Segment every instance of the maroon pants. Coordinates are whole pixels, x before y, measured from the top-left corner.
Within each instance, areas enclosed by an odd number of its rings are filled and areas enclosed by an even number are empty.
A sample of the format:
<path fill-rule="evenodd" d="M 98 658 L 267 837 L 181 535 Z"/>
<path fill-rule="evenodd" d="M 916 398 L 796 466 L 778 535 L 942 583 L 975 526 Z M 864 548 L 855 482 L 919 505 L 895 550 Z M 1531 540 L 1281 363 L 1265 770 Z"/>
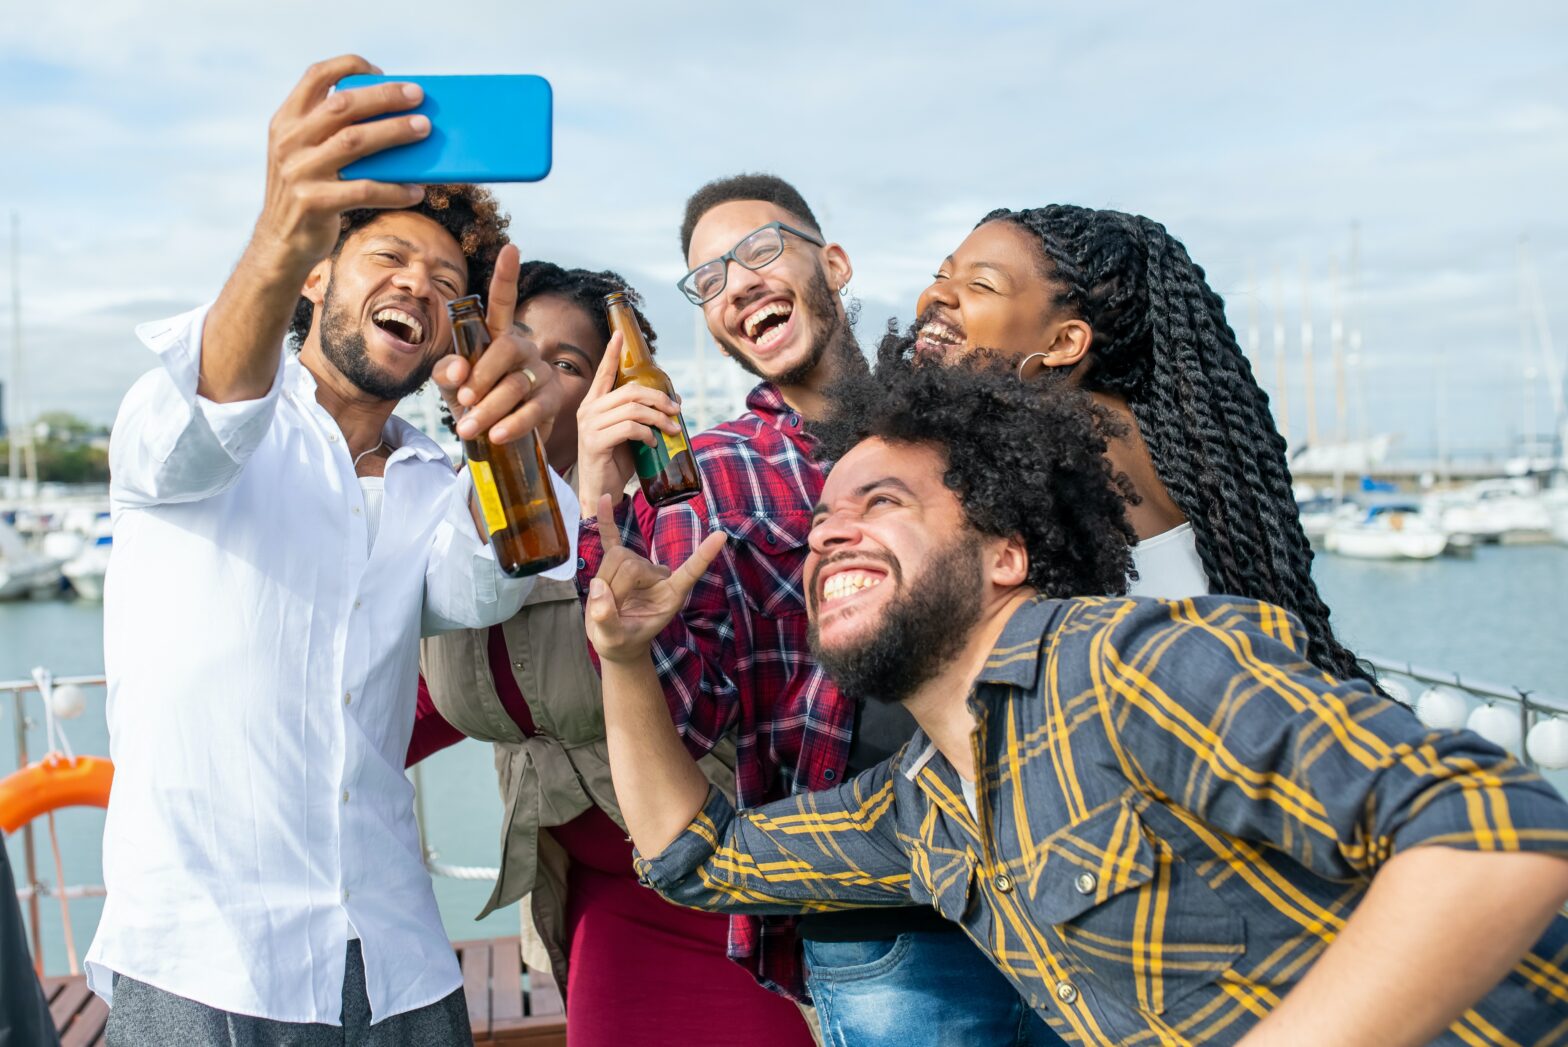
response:
<path fill-rule="evenodd" d="M 814 1041 L 795 1004 L 762 988 L 743 968 L 726 958 L 727 917 L 676 907 L 636 881 L 631 862 L 632 847 L 611 819 L 595 807 L 566 825 L 547 830 L 570 854 L 567 925 L 570 936 L 570 962 L 566 992 L 568 1047 L 733 1047 L 812 1047 Z"/>

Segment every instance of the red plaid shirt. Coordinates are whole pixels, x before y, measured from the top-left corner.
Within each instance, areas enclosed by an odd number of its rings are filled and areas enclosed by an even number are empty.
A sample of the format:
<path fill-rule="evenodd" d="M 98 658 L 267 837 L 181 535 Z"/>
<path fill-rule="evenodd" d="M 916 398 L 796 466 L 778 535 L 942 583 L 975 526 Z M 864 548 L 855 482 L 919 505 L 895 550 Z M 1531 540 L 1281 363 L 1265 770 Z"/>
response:
<path fill-rule="evenodd" d="M 799 418 L 772 383 L 762 383 L 747 396 L 748 413 L 693 437 L 692 446 L 705 484 L 703 496 L 655 512 L 640 492 L 616 511 L 624 544 L 655 562 L 674 567 L 685 561 L 712 529 L 721 528 L 731 537 L 718 559 L 694 589 L 686 609 L 655 639 L 653 656 L 675 724 L 692 754 L 700 757 L 731 731 L 736 741 L 738 806 L 756 806 L 793 793 L 833 787 L 844 778 L 854 721 L 854 704 L 841 695 L 810 654 L 802 572 L 813 511 L 823 486 L 823 472 L 811 456 L 811 444 Z M 728 956 L 747 967 L 765 984 L 799 998 L 804 994 L 803 971 L 792 920 L 735 916 L 730 921 Z M 604 552 L 593 523 L 585 520 L 579 539 L 578 585 L 582 593 L 598 569 Z"/>

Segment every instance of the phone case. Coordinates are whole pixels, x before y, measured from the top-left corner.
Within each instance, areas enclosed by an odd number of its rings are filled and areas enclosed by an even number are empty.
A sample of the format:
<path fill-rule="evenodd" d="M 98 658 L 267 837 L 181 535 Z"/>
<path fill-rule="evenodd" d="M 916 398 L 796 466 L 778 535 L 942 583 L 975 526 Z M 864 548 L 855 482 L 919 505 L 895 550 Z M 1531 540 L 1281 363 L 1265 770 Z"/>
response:
<path fill-rule="evenodd" d="M 344 179 L 371 179 L 384 182 L 443 183 L 523 182 L 540 180 L 549 173 L 552 161 L 552 90 L 547 79 L 530 75 L 385 76 L 356 74 L 339 81 L 338 90 L 390 81 L 419 83 L 426 97 L 418 107 L 378 118 L 424 114 L 431 120 L 431 132 L 424 140 L 375 153 L 348 164 L 339 174 Z"/>

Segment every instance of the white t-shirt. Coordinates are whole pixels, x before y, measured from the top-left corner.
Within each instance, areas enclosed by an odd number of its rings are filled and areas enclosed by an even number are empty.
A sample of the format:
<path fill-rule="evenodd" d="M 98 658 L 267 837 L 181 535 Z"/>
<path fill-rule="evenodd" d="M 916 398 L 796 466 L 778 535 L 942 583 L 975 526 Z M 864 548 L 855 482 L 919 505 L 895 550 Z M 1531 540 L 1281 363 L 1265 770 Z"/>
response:
<path fill-rule="evenodd" d="M 1211 588 L 1196 546 L 1195 534 L 1189 521 L 1165 532 L 1140 540 L 1131 551 L 1138 577 L 1129 584 L 1128 596 L 1176 599 L 1210 594 Z"/>

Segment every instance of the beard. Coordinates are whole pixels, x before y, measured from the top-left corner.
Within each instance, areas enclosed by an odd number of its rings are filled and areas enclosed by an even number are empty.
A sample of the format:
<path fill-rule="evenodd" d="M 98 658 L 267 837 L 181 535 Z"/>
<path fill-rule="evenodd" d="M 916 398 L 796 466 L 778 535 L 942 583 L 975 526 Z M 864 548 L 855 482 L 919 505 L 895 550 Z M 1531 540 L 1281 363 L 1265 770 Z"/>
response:
<path fill-rule="evenodd" d="M 363 331 L 334 296 L 333 283 L 329 280 L 324 294 L 320 334 L 320 345 L 327 360 L 357 388 L 369 396 L 380 400 L 399 401 L 417 391 L 428 380 L 439 357 L 439 352 L 427 353 L 410 374 L 400 379 L 370 359 Z"/>
<path fill-rule="evenodd" d="M 830 350 L 837 348 L 841 352 L 854 346 L 849 317 L 841 315 L 834 300 L 835 296 L 826 279 L 823 267 L 819 263 L 805 291 L 804 303 L 812 320 L 808 353 L 802 362 L 778 374 L 769 375 L 749 357 L 740 342 L 721 339 L 742 368 L 757 378 L 782 386 L 802 385 L 820 365 Z M 858 346 L 852 350 L 858 355 Z"/>
<path fill-rule="evenodd" d="M 838 650 L 823 649 L 815 622 L 811 625 L 808 637 L 812 652 L 843 693 L 859 700 L 874 700 L 887 704 L 901 703 L 946 667 L 959 654 L 982 613 L 982 551 L 979 537 L 967 529 L 947 547 L 931 558 L 920 575 L 884 610 L 881 621 L 872 634 Z M 902 590 L 905 584 L 896 563 L 889 560 L 890 581 Z M 814 578 L 810 589 L 815 608 L 817 587 Z"/>

